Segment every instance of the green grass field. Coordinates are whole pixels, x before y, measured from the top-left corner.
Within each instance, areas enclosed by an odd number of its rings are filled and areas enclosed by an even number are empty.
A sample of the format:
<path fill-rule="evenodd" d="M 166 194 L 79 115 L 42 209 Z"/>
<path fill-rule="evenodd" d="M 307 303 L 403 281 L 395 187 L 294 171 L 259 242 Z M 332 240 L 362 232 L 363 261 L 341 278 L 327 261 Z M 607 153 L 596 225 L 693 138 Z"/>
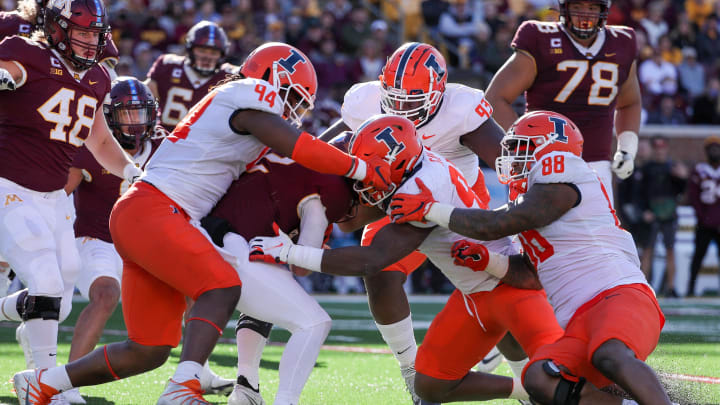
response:
<path fill-rule="evenodd" d="M 334 320 L 330 335 L 301 397 L 301 404 L 321 405 L 400 404 L 410 403 L 396 362 L 386 348 L 373 324 L 364 297 L 320 296 L 319 300 Z M 647 362 L 664 375 L 663 379 L 675 400 L 683 404 L 720 404 L 720 299 L 696 299 L 691 300 L 660 301 L 668 319 L 659 346 Z M 179 348 L 172 352 L 170 361 L 162 367 L 147 374 L 96 387 L 86 387 L 81 390 L 90 404 L 154 404 L 163 389 L 166 380 L 172 375 L 180 353 Z M 0 322 L 0 404 L 16 403 L 9 380 L 14 372 L 25 368 L 22 351 L 15 341 L 13 324 Z M 278 366 L 287 332 L 274 329 L 270 338 L 273 343 L 265 349 L 261 365 L 261 391 L 266 401 L 272 402 L 278 382 Z M 225 330 L 223 342 L 217 346 L 210 360 L 212 368 L 219 374 L 229 378 L 235 377 L 236 352 L 231 327 Z M 418 342 L 421 342 L 428 325 L 444 302 L 442 297 L 417 296 L 411 299 Z M 70 317 L 61 327 L 58 359 L 67 359 L 74 321 L 84 304 L 76 303 Z M 109 332 L 103 338 L 103 343 L 124 339 L 122 317 L 119 308 L 108 324 Z M 516 400 L 496 400 L 482 404 L 517 404 Z M 504 362 L 496 372 L 510 376 L 509 369 Z M 207 399 L 219 404 L 226 402 L 224 397 L 208 396 Z M 358 348 L 375 350 L 357 351 Z M 698 377 L 706 377 L 702 383 Z"/>

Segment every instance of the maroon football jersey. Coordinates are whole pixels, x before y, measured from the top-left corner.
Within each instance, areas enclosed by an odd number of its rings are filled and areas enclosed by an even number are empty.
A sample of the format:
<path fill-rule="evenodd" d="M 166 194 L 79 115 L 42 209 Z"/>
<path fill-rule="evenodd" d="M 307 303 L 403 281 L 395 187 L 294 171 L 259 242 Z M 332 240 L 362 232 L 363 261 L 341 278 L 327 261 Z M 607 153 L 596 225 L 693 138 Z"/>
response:
<path fill-rule="evenodd" d="M 34 24 L 31 23 L 22 18 L 17 11 L 6 12 L 4 11 L 0 13 L 0 40 L 15 35 L 25 36 L 29 38 L 34 30 Z"/>
<path fill-rule="evenodd" d="M 714 168 L 707 163 L 703 162 L 697 164 L 691 175 L 688 184 L 688 199 L 690 203 L 694 208 L 699 226 L 716 228 L 720 228 L 720 169 Z"/>
<path fill-rule="evenodd" d="M 129 183 L 125 180 L 110 173 L 99 164 L 87 148 L 82 147 L 71 166 L 82 170 L 83 180 L 74 192 L 74 200 L 76 211 L 76 219 L 74 227 L 76 237 L 86 236 L 95 238 L 112 243 L 109 227 L 109 219 L 112 208 L 117 199 L 129 188 Z M 146 146 L 142 152 L 133 157 L 133 161 L 140 167 L 144 169 L 145 165 L 160 144 L 160 140 L 147 142 Z"/>
<path fill-rule="evenodd" d="M 533 84 L 526 92 L 527 111 L 550 110 L 567 116 L 579 127 L 584 138 L 583 159 L 589 162 L 604 160 L 610 160 L 615 108 L 619 90 L 626 80 L 637 55 L 635 34 L 632 28 L 617 26 L 608 26 L 599 32 L 594 44 L 581 52 L 560 23 L 525 21 L 517 30 L 512 47 L 533 57 L 536 65 L 537 75 Z"/>
<path fill-rule="evenodd" d="M 238 67 L 227 63 L 223 64 L 218 72 L 209 78 L 201 77 L 191 68 L 187 57 L 173 54 L 165 54 L 158 57 L 148 73 L 148 78 L 153 80 L 157 84 L 159 105 L 158 114 L 158 120 L 168 131 L 172 131 L 177 123 L 186 115 L 190 108 L 202 99 L 212 87 L 229 75 L 238 72 Z"/>
<path fill-rule="evenodd" d="M 110 80 L 107 72 L 97 65 L 86 71 L 78 73 L 72 71 L 62 62 L 62 58 L 45 44 L 14 35 L 0 42 L 0 60 L 15 61 L 22 67 L 25 77 L 18 82 L 18 88 L 14 91 L 0 91 L 0 172 L 0 176 L 32 190 L 44 192 L 62 189 L 67 181 L 68 170 L 76 154 L 89 134 L 97 111 L 110 89 Z"/>
<path fill-rule="evenodd" d="M 29 22 L 21 17 L 17 11 L 10 12 L 0 12 L 0 40 L 14 35 L 18 35 L 29 38 L 34 30 L 36 29 L 34 23 Z M 111 60 L 111 65 L 114 66 L 117 62 L 119 56 L 119 52 L 114 42 L 110 33 L 108 33 L 106 39 L 107 40 L 106 44 L 97 61 L 101 62 L 107 59 Z"/>
<path fill-rule="evenodd" d="M 271 153 L 258 162 L 250 172 L 246 172 L 237 180 L 233 182 L 225 195 L 218 203 L 210 215 L 228 220 L 238 233 L 247 239 L 257 236 L 274 234 L 272 226 L 273 221 L 293 239 L 298 235 L 300 220 L 298 216 L 298 204 L 305 198 L 314 194 L 319 195 L 326 210 L 326 216 L 329 222 L 333 223 L 345 216 L 351 206 L 352 198 L 352 188 L 343 177 L 318 173 L 308 169 L 287 158 Z"/>

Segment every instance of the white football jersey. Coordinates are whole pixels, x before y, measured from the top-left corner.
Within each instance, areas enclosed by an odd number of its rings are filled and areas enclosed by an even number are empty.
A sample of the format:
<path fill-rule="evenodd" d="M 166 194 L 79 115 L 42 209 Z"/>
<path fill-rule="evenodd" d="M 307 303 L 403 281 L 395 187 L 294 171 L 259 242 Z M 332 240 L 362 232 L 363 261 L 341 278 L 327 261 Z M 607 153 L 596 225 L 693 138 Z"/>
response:
<path fill-rule="evenodd" d="M 281 115 L 284 109 L 280 98 L 270 84 L 264 80 L 248 78 L 227 83 L 212 91 L 196 104 L 177 126 L 175 131 L 164 140 L 148 164 L 143 179 L 152 184 L 181 206 L 195 220 L 205 216 L 226 192 L 230 184 L 264 155 L 270 149 L 250 134 L 242 135 L 232 131 L 229 123 L 233 113 L 239 109 L 253 109 Z M 259 88 L 268 94 L 259 96 Z M 273 97 L 268 96 L 272 91 Z"/>
<path fill-rule="evenodd" d="M 424 223 L 412 222 L 412 225 L 420 227 L 436 227 L 427 237 L 419 247 L 419 251 L 427 256 L 429 260 L 445 274 L 455 287 L 465 294 L 493 290 L 500 280 L 484 271 L 476 272 L 467 267 L 455 265 L 451 252 L 452 245 L 458 240 L 465 239 L 484 244 L 491 251 L 508 256 L 519 253 L 509 238 L 505 237 L 494 241 L 481 242 L 462 236 L 431 222 Z M 425 150 L 421 168 L 398 188 L 397 193 L 417 194 L 421 191 L 415 182 L 416 177 L 421 179 L 438 201 L 462 208 L 479 208 L 479 200 L 472 190 L 459 170 L 447 160 L 431 151 Z M 388 207 L 387 214 L 391 213 Z"/>
<path fill-rule="evenodd" d="M 577 189 L 580 195 L 578 204 L 551 224 L 542 228 L 521 233 L 519 237 L 525 251 L 537 267 L 539 278 L 548 295 L 560 325 L 564 327 L 579 307 L 601 292 L 616 286 L 637 283 L 647 284 L 639 265 L 639 260 L 632 236 L 622 228 L 608 197 L 607 193 L 596 172 L 581 158 L 569 152 L 552 152 L 542 157 L 532 168 L 529 174 L 528 189 L 535 184 L 562 183 L 570 184 Z"/>
<path fill-rule="evenodd" d="M 452 162 L 463 174 L 471 186 L 475 184 L 478 176 L 479 161 L 477 155 L 471 150 L 460 143 L 460 137 L 476 129 L 489 118 L 492 110 L 484 96 L 484 92 L 461 84 L 448 83 L 438 111 L 429 121 L 417 128 L 417 134 L 421 137 L 423 145 Z M 354 131 L 367 119 L 376 114 L 381 114 L 381 83 L 377 81 L 356 84 L 345 94 L 341 112 L 344 123 Z"/>

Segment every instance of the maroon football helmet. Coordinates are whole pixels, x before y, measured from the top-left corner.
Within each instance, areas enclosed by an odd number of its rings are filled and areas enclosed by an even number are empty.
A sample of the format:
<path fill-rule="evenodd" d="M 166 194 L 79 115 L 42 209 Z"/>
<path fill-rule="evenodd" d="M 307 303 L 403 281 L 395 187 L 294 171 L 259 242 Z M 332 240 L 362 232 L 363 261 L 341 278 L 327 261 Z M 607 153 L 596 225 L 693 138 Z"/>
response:
<path fill-rule="evenodd" d="M 108 124 L 114 136 L 123 148 L 128 150 L 137 148 L 153 134 L 156 121 L 158 104 L 150 89 L 142 82 L 133 77 L 125 76 L 120 76 L 113 81 L 108 103 L 103 104 L 103 110 Z"/>
<path fill-rule="evenodd" d="M 44 10 L 43 25 L 45 35 L 50 46 L 57 50 L 73 67 L 79 70 L 87 70 L 98 62 L 98 58 L 105 46 L 107 34 L 110 30 L 106 13 L 102 0 L 52 0 Z M 72 30 L 79 30 L 90 31 L 99 35 L 97 44 L 85 42 L 79 39 L 71 39 Z M 93 56 L 79 55 L 73 50 L 73 45 L 81 47 L 85 52 L 93 52 Z"/>
<path fill-rule="evenodd" d="M 225 56 L 228 52 L 230 44 L 227 36 L 224 30 L 215 23 L 208 21 L 201 21 L 193 26 L 188 32 L 186 36 L 186 49 L 190 62 L 191 67 L 202 76 L 209 76 L 217 72 L 224 61 Z M 205 47 L 218 50 L 222 54 L 214 67 L 209 69 L 198 67 L 193 50 L 194 47 Z"/>
<path fill-rule="evenodd" d="M 581 39 L 586 39 L 594 37 L 599 30 L 603 28 L 606 22 L 611 3 L 611 0 L 558 0 L 560 8 L 560 22 L 574 35 Z M 596 16 L 586 13 L 571 13 L 569 6 L 571 2 L 578 2 L 580 1 L 587 1 L 599 5 L 601 8 L 597 23 L 591 26 L 585 27 L 579 27 L 574 25 L 571 18 L 571 14 L 583 19 L 591 19 Z"/>

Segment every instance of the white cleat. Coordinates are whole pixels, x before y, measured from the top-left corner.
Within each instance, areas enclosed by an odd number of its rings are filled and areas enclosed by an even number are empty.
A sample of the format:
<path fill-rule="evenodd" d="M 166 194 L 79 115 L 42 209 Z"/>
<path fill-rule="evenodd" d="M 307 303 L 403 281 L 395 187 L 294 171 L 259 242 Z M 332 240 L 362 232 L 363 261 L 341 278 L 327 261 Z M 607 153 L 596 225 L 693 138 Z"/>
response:
<path fill-rule="evenodd" d="M 244 376 L 239 376 L 237 379 L 237 383 L 228 399 L 228 405 L 266 405 L 259 391 L 259 385 L 257 389 L 253 389 Z"/>
<path fill-rule="evenodd" d="M 200 374 L 200 380 L 201 388 L 205 394 L 212 394 L 228 396 L 233 390 L 235 383 L 235 381 L 231 379 L 226 379 L 221 377 L 208 368 L 203 368 Z"/>
<path fill-rule="evenodd" d="M 25 328 L 25 323 L 23 322 L 16 328 L 16 332 L 15 336 L 18 343 L 23 350 L 24 355 L 26 363 L 26 367 L 29 369 L 34 369 L 35 365 L 30 344 Z"/>
<path fill-rule="evenodd" d="M 31 405 L 46 405 L 51 403 L 53 396 L 57 396 L 58 391 L 48 385 L 39 383 L 42 374 L 46 369 L 41 370 L 27 370 L 16 373 L 13 377 L 13 384 L 15 392 L 20 404 Z"/>
<path fill-rule="evenodd" d="M 497 348 L 498 347 L 494 347 L 474 368 L 475 371 L 486 373 L 492 373 L 500 364 L 504 358 Z"/>
<path fill-rule="evenodd" d="M 210 403 L 203 398 L 199 380 L 193 379 L 180 383 L 176 382 L 170 378 L 163 392 L 158 400 L 157 405 L 210 405 Z"/>
<path fill-rule="evenodd" d="M 85 400 L 81 395 L 79 391 L 79 388 L 73 388 L 73 389 L 66 391 L 63 392 L 62 395 L 67 401 L 68 403 L 73 404 L 86 404 Z"/>
<path fill-rule="evenodd" d="M 50 402 L 50 405 L 70 405 L 71 403 L 64 397 L 64 393 L 60 393 L 60 394 L 55 395 Z"/>

